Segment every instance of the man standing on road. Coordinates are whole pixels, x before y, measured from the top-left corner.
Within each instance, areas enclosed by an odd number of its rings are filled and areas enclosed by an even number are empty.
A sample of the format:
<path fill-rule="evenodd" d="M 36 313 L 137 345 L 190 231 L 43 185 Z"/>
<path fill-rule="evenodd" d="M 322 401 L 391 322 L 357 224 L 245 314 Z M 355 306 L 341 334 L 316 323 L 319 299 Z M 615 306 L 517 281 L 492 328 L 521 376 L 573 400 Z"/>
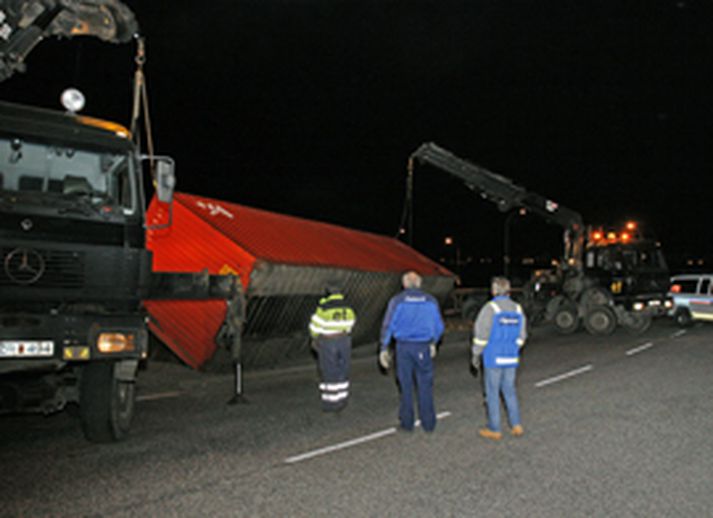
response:
<path fill-rule="evenodd" d="M 435 429 L 436 419 L 433 398 L 433 364 L 432 359 L 436 353 L 436 344 L 440 339 L 444 331 L 444 325 L 439 306 L 435 298 L 420 290 L 421 278 L 414 270 L 403 274 L 402 281 L 404 291 L 393 297 L 389 302 L 382 326 L 380 346 L 379 362 L 384 369 L 389 369 L 391 358 L 388 348 L 392 339 L 396 340 L 396 362 L 397 376 L 400 387 L 400 399 L 399 416 L 401 430 L 412 431 L 414 426 L 413 385 L 415 378 L 419 411 L 422 426 L 425 431 L 431 432 Z"/>
<path fill-rule="evenodd" d="M 494 440 L 500 440 L 502 436 L 500 420 L 500 394 L 502 394 L 507 409 L 512 435 L 521 436 L 524 432 L 520 419 L 519 409 L 515 386 L 516 372 L 519 361 L 519 351 L 527 339 L 526 318 L 521 307 L 509 297 L 510 281 L 503 277 L 495 277 L 491 284 L 491 292 L 494 298 L 481 309 L 475 321 L 472 349 L 472 365 L 478 371 L 481 353 L 483 358 L 485 391 L 488 417 L 488 426 L 479 431 L 480 436 Z"/>
<path fill-rule="evenodd" d="M 321 394 L 322 408 L 324 412 L 339 412 L 347 405 L 349 394 L 349 377 L 351 354 L 351 333 L 356 321 L 355 312 L 346 302 L 338 282 L 329 282 L 326 287 L 326 296 L 320 300 L 314 313 L 311 318 L 309 327 L 312 346 L 317 353 L 321 379 L 319 386 Z"/>

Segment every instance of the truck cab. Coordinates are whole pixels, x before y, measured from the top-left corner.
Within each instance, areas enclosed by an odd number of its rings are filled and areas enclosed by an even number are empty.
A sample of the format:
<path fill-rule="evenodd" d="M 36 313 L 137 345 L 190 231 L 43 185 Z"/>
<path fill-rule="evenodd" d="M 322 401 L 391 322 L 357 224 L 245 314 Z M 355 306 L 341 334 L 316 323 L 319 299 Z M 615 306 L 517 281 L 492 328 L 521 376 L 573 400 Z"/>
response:
<path fill-rule="evenodd" d="M 148 339 L 141 302 L 150 286 L 151 257 L 145 246 L 145 202 L 139 156 L 126 129 L 116 124 L 81 116 L 0 102 L 0 413 L 35 411 L 50 413 L 60 410 L 69 403 L 78 405 L 85 437 L 96 442 L 109 442 L 126 436 L 134 409 L 134 389 L 138 363 L 146 355 Z"/>

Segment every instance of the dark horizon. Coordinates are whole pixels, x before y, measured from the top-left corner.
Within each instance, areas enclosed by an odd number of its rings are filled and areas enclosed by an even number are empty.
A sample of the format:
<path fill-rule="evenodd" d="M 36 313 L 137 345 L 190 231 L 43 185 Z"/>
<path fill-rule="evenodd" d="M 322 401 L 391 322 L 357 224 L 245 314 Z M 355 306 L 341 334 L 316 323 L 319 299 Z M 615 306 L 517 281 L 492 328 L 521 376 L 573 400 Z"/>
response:
<path fill-rule="evenodd" d="M 661 1 L 633 4 L 607 1 L 591 5 L 544 5 L 533 2 L 360 2 L 302 1 L 258 2 L 127 2 L 135 11 L 148 45 L 146 71 L 157 151 L 177 159 L 178 190 L 396 237 L 404 203 L 407 157 L 423 142 L 430 141 L 581 213 L 587 224 L 614 224 L 633 218 L 655 230 L 671 263 L 713 255 L 713 232 L 707 220 L 712 105 L 708 79 L 713 39 L 708 26 L 713 5 L 699 1 Z M 87 95 L 86 114 L 127 122 L 130 110 L 134 46 L 116 46 L 78 37 L 72 40 L 44 40 L 27 59 L 28 71 L 0 84 L 0 99 L 58 108 L 61 90 L 74 85 Z M 505 216 L 448 175 L 425 166 L 416 170 L 414 210 L 414 247 L 437 261 L 445 252 L 443 237 L 452 235 L 464 256 L 501 258 Z M 559 229 L 540 221 L 512 224 L 513 252 L 528 256 L 559 251 Z"/>

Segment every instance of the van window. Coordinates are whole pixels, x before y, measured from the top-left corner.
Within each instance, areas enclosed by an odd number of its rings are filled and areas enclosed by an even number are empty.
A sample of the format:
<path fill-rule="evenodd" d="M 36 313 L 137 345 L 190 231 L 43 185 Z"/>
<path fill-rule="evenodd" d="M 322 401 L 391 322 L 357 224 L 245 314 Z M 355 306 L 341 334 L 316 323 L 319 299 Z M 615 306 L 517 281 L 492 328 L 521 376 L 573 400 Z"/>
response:
<path fill-rule="evenodd" d="M 688 279 L 684 280 L 674 280 L 671 291 L 677 293 L 696 294 L 697 290 L 698 281 L 695 279 Z"/>
<path fill-rule="evenodd" d="M 710 284 L 710 280 L 709 278 L 705 278 L 701 280 L 701 281 L 698 293 L 703 295 L 707 295 L 709 291 Z"/>

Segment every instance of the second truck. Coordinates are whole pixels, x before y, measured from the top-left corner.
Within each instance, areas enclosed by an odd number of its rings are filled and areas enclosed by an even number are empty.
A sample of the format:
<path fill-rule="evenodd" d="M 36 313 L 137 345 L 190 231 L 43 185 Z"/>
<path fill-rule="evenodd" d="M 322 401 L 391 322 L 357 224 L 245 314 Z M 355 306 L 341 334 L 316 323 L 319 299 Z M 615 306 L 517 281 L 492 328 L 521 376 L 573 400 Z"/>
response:
<path fill-rule="evenodd" d="M 545 321 L 553 323 L 560 332 L 567 334 L 576 331 L 582 324 L 592 335 L 610 335 L 618 325 L 638 334 L 649 328 L 653 317 L 665 315 L 671 304 L 667 296 L 669 273 L 660 245 L 656 239 L 645 235 L 634 222 L 627 222 L 623 228 L 611 229 L 586 225 L 580 214 L 538 194 L 529 191 L 506 178 L 461 158 L 433 143 L 424 143 L 412 154 L 408 162 L 409 178 L 413 175 L 415 162 L 429 164 L 458 178 L 483 198 L 494 203 L 502 212 L 523 209 L 563 228 L 564 249 L 562 258 L 554 269 L 537 271 L 523 289 L 523 303 L 531 321 Z"/>

